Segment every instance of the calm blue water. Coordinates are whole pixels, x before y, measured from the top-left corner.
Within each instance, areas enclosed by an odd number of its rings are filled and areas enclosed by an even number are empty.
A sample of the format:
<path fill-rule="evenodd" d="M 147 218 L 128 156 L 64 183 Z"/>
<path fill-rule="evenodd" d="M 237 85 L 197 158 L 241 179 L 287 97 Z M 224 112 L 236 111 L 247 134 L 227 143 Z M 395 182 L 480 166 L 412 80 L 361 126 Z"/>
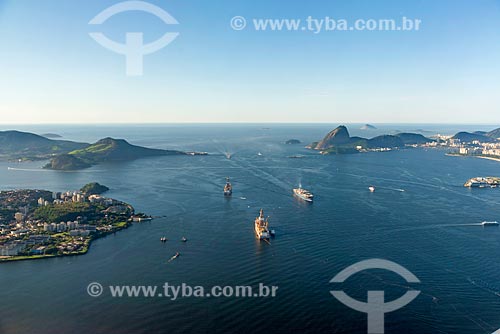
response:
<path fill-rule="evenodd" d="M 131 143 L 153 147 L 208 151 L 210 156 L 153 158 L 118 164 L 103 164 L 81 172 L 60 172 L 39 170 L 43 163 L 0 163 L 0 185 L 2 189 L 37 188 L 59 191 L 78 188 L 87 182 L 96 181 L 111 187 L 109 196 L 132 203 L 137 210 L 164 217 L 148 223 L 137 224 L 127 230 L 94 242 L 89 253 L 85 256 L 3 264 L 0 268 L 0 334 L 25 333 L 47 334 L 72 333 L 253 333 L 259 331 L 274 333 L 366 333 L 366 315 L 349 309 L 331 296 L 328 291 L 339 288 L 328 282 L 342 269 L 361 260 L 379 258 L 395 261 L 413 272 L 423 283 L 410 286 L 423 292 L 416 300 L 404 308 L 386 316 L 386 333 L 491 333 L 500 327 L 500 229 L 473 225 L 485 220 L 500 220 L 500 190 L 471 191 L 461 185 L 472 176 L 500 174 L 500 163 L 481 159 L 447 157 L 440 150 L 407 150 L 396 152 L 322 157 L 299 146 L 283 145 L 284 140 L 296 137 L 306 143 L 319 139 L 335 125 L 250 125 L 172 126 L 23 127 L 36 133 L 56 132 L 71 140 L 94 141 L 107 136 L 127 138 Z M 255 299 L 218 298 L 204 299 L 190 298 L 173 301 L 165 299 L 89 297 L 85 289 L 91 281 L 106 285 L 156 285 L 184 283 L 209 287 L 216 285 L 255 285 L 260 283 L 279 286 L 277 298 Z M 353 298 L 366 299 L 366 290 L 386 290 L 387 299 L 396 299 L 411 287 L 398 276 L 385 271 L 374 270 L 357 274 L 341 286 Z M 257 242 L 253 232 L 253 221 L 260 208 L 264 209 L 278 235 L 271 245 Z M 376 132 L 352 131 L 352 135 L 372 136 L 382 132 L 422 129 L 435 133 L 451 133 L 464 127 L 386 125 Z M 315 204 L 305 205 L 291 196 L 291 189 L 300 183 L 316 195 Z M 227 175 L 233 180 L 234 194 L 231 200 L 224 199 L 221 191 Z M 168 258 L 178 250 L 182 256 L 167 265 Z M 304 154 L 304 159 L 288 159 L 292 154 Z M 159 238 L 164 235 L 171 239 L 165 244 L 160 243 Z M 367 190 L 369 184 L 378 188 L 374 194 Z M 231 160 L 225 159 L 224 151 L 234 154 Z M 190 240 L 185 244 L 178 241 L 183 235 Z"/>

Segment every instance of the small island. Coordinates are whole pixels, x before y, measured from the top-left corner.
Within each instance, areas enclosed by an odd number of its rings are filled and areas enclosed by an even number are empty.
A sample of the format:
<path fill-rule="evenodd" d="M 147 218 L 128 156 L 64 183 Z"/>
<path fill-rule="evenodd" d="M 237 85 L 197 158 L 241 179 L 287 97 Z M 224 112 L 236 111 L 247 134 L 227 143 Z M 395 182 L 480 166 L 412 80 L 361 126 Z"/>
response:
<path fill-rule="evenodd" d="M 46 258 L 60 256 L 79 255 L 87 253 L 92 241 L 128 227 L 135 221 L 148 220 L 152 218 L 142 214 L 136 215 L 132 205 L 118 200 L 101 196 L 108 188 L 98 183 L 91 183 L 86 185 L 79 191 L 53 192 L 42 190 L 22 190 L 0 191 L 0 262 Z"/>
<path fill-rule="evenodd" d="M 366 124 L 364 125 L 359 129 L 364 130 L 377 130 L 377 127 L 374 126 L 370 124 Z"/>
<path fill-rule="evenodd" d="M 100 195 L 104 193 L 105 192 L 109 191 L 109 188 L 96 182 L 93 182 L 86 185 L 80 189 L 80 192 L 84 194 L 85 196 L 96 195 Z"/>
<path fill-rule="evenodd" d="M 301 143 L 301 141 L 297 139 L 290 139 L 286 141 L 285 144 L 290 145 L 302 144 Z"/>
<path fill-rule="evenodd" d="M 468 180 L 464 185 L 464 187 L 473 188 L 495 188 L 500 187 L 500 177 L 476 177 Z"/>

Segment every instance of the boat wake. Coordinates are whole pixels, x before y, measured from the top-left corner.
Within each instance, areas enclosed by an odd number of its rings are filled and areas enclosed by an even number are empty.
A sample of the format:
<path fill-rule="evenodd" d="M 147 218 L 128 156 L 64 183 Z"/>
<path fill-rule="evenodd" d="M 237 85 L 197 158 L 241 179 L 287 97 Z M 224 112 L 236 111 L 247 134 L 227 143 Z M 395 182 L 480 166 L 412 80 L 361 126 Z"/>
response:
<path fill-rule="evenodd" d="M 13 171 L 32 172 L 49 172 L 56 173 L 90 173 L 101 172 L 105 172 L 105 170 L 93 170 L 95 169 L 89 170 L 70 170 L 66 171 L 45 169 L 41 168 L 23 168 L 7 167 L 7 170 Z"/>
<path fill-rule="evenodd" d="M 230 159 L 236 154 L 236 150 L 235 152 L 231 152 L 226 146 L 215 139 L 212 140 L 212 141 L 215 146 L 217 151 L 222 154 L 228 159 Z"/>
<path fill-rule="evenodd" d="M 181 255 L 177 252 L 176 254 L 171 257 L 168 261 L 168 263 L 169 263 L 176 259 Z"/>
<path fill-rule="evenodd" d="M 33 172 L 49 172 L 52 170 L 42 169 L 34 169 L 20 168 L 8 167 L 7 169 L 12 171 L 16 171 Z"/>
<path fill-rule="evenodd" d="M 405 189 L 397 188 L 383 187 L 377 186 L 376 189 L 379 190 L 379 189 L 383 190 L 387 190 L 397 192 L 406 192 L 406 190 Z"/>
<path fill-rule="evenodd" d="M 479 279 L 473 279 L 469 277 L 467 279 L 468 282 L 477 287 L 484 290 L 497 296 L 500 296 L 500 289 L 497 285 L 491 284 L 483 280 Z"/>
<path fill-rule="evenodd" d="M 390 233 L 395 232 L 403 232 L 410 231 L 423 230 L 439 228 L 467 227 L 476 226 L 483 226 L 483 224 L 479 223 L 469 223 L 465 224 L 440 224 L 424 226 L 409 227 L 405 228 L 395 229 L 391 229 Z"/>

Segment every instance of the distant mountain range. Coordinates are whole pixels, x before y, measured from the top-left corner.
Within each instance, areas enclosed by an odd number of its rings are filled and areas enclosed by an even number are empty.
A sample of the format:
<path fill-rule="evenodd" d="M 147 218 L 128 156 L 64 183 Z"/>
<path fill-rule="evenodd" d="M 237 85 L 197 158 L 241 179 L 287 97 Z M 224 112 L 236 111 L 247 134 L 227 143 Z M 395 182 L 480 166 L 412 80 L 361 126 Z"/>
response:
<path fill-rule="evenodd" d="M 486 132 L 486 134 L 479 133 L 477 132 L 473 133 L 465 132 L 459 132 L 452 137 L 452 139 L 456 139 L 461 141 L 462 142 L 472 142 L 478 140 L 476 141 L 487 142 L 495 142 L 496 140 L 495 138 L 489 137 Z"/>
<path fill-rule="evenodd" d="M 145 157 L 173 155 L 182 155 L 186 154 L 185 152 L 170 150 L 153 149 L 133 145 L 122 139 L 104 138 L 93 144 L 75 142 L 49 139 L 45 137 L 30 133 L 17 131 L 0 131 L 0 157 L 9 159 L 32 160 L 40 160 L 52 158 L 51 160 L 44 168 L 60 170 L 76 170 L 86 168 L 99 163 L 107 161 L 124 161 L 137 159 Z"/>
<path fill-rule="evenodd" d="M 456 135 L 451 138 L 456 139 L 457 139 L 463 142 L 470 142 L 474 141 L 487 142 L 495 142 L 499 140 L 500 138 L 500 128 L 494 130 L 489 132 L 481 131 L 477 131 L 472 133 L 468 132 L 460 132 L 456 134 Z"/>
<path fill-rule="evenodd" d="M 351 137 L 347 128 L 342 125 L 329 132 L 321 141 L 310 144 L 307 148 L 318 150 L 328 153 L 335 153 L 339 154 L 346 153 L 357 153 L 361 149 L 400 148 L 409 145 L 419 145 L 427 143 L 435 142 L 435 140 L 426 137 L 420 134 L 414 133 L 399 133 L 392 135 L 383 135 L 368 139 L 360 137 Z M 486 142 L 496 142 L 500 141 L 500 128 L 488 132 L 480 131 L 471 133 L 469 132 L 460 132 L 454 135 L 452 139 L 460 140 L 461 142 L 468 143 L 475 141 Z"/>
<path fill-rule="evenodd" d="M 498 140 L 500 140 L 500 128 L 499 128 L 497 129 L 496 129 L 487 133 L 486 132 L 486 136 L 497 139 Z"/>
<path fill-rule="evenodd" d="M 351 137 L 346 126 L 339 126 L 327 134 L 321 141 L 313 143 L 307 148 L 323 151 L 327 153 L 355 153 L 359 151 L 358 148 L 365 149 L 390 148 L 396 148 L 403 147 L 407 145 L 412 145 L 429 143 L 434 141 L 433 139 L 427 138 L 420 134 L 410 133 L 401 133 L 394 135 L 383 135 L 368 139 L 360 137 Z"/>
<path fill-rule="evenodd" d="M 86 168 L 99 163 L 113 161 L 125 161 L 148 157 L 172 155 L 184 155 L 188 153 L 182 151 L 155 149 L 133 145 L 122 139 L 106 138 L 100 140 L 93 144 L 53 139 L 31 133 L 18 131 L 0 131 L 0 159 L 21 160 L 51 160 L 44 168 L 59 170 L 76 170 Z M 320 150 L 326 153 L 357 153 L 361 149 L 400 148 L 409 145 L 417 145 L 436 141 L 416 133 L 399 133 L 392 135 L 387 134 L 368 139 L 360 137 L 351 137 L 346 126 L 340 126 L 329 132 L 322 140 L 306 146 L 311 149 Z M 473 132 L 460 132 L 451 138 L 467 143 L 477 140 L 481 142 L 500 142 L 500 128 L 488 132 L 481 131 Z M 289 144 L 301 142 L 297 140 L 289 140 Z M 191 156 L 197 153 L 192 151 Z"/>
<path fill-rule="evenodd" d="M 52 140 L 48 138 L 31 133 L 16 131 L 0 131 L 0 157 L 11 159 L 37 159 L 46 158 L 55 155 L 64 153 L 83 148 L 90 144 L 69 141 L 57 140 Z"/>

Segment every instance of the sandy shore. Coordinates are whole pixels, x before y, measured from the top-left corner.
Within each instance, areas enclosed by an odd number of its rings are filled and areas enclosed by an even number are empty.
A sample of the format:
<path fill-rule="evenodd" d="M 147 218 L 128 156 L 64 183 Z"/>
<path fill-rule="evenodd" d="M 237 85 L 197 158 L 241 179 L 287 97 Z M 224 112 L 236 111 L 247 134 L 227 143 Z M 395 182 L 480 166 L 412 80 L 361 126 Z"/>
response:
<path fill-rule="evenodd" d="M 495 161 L 500 162 L 500 156 L 499 158 L 483 156 L 467 155 L 455 154 L 451 153 L 447 153 L 446 156 L 459 157 L 473 157 L 478 158 L 491 160 Z"/>
<path fill-rule="evenodd" d="M 477 156 L 477 158 L 492 160 L 499 162 L 500 162 L 500 158 L 489 157 L 481 156 Z"/>

